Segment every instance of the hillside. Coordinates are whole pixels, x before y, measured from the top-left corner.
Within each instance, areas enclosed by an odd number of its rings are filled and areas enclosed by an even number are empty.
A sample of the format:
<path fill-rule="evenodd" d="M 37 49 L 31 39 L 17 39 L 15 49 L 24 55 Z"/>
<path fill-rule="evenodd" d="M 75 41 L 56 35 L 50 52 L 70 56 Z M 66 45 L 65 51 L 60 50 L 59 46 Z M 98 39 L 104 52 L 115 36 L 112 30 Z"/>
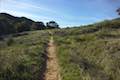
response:
<path fill-rule="evenodd" d="M 120 80 L 120 42 L 120 19 L 118 18 L 119 19 L 108 20 L 98 23 L 93 24 L 86 26 L 82 26 L 74 28 L 64 29 L 45 30 L 31 31 L 24 32 L 15 34 L 11 34 L 0 38 L 0 80 L 46 80 L 48 79 L 44 79 L 45 73 L 48 69 L 45 68 L 50 68 L 49 70 L 56 68 L 55 65 L 59 64 L 60 72 L 60 79 L 63 80 Z M 48 65 L 48 64 L 52 64 L 50 63 L 56 63 L 49 66 Z M 54 60 L 58 59 L 58 63 L 56 64 L 57 61 Z M 50 40 L 50 37 L 52 37 L 52 40 Z M 52 72 L 48 74 L 52 75 Z M 49 58 L 49 56 L 51 57 L 53 58 Z M 48 42 L 51 41 L 50 43 Z M 54 45 L 53 43 L 54 40 Z M 47 51 L 48 48 L 48 53 Z"/>
<path fill-rule="evenodd" d="M 120 18 L 108 21 L 105 21 L 98 23 L 86 26 L 82 26 L 82 27 L 66 29 L 52 31 L 54 32 L 54 38 L 57 45 L 57 54 L 59 59 L 59 63 L 61 67 L 61 74 L 62 80 L 120 80 L 120 40 Z"/>
<path fill-rule="evenodd" d="M 21 33 L 18 35 L 10 35 L 6 37 L 3 38 L 5 39 L 0 40 L 0 72 L 0 80 L 42 80 L 44 75 L 43 72 L 45 72 L 46 58 L 47 58 L 46 53 L 46 47 L 49 40 L 49 36 L 48 32 L 40 31 L 33 31 L 31 32 L 27 32 Z"/>
<path fill-rule="evenodd" d="M 6 13 L 0 13 L 0 35 L 4 35 L 9 34 L 22 32 L 27 31 L 40 30 L 51 29 L 56 28 L 60 28 L 58 26 L 56 27 L 51 26 L 47 26 L 42 22 L 36 22 L 25 17 L 16 17 Z"/>

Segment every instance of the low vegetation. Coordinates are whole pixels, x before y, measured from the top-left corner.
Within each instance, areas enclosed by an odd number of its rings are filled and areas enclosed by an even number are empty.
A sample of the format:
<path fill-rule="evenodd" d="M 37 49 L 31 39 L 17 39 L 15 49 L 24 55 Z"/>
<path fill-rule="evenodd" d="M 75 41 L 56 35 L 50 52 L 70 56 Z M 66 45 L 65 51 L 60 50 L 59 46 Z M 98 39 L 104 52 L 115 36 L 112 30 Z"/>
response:
<path fill-rule="evenodd" d="M 12 34 L 6 33 L 9 32 L 14 31 L 14 27 L 13 30 L 11 25 L 11 28 L 6 27 L 8 23 L 4 24 L 4 27 L 1 28 L 4 30 L 0 30 L 0 33 L 8 34 L 10 35 L 4 35 L 0 36 L 0 80 L 42 80 L 44 72 L 46 69 L 46 58 L 47 60 L 46 51 L 46 46 L 49 40 L 51 35 L 54 37 L 57 50 L 57 56 L 59 61 L 60 69 L 61 76 L 62 80 L 120 80 L 120 42 L 120 18 L 116 18 L 118 19 L 110 20 L 106 20 L 102 22 L 93 24 L 86 26 L 77 27 L 73 28 L 59 29 L 51 30 L 51 34 L 48 30 L 21 32 L 23 33 L 18 33 L 19 31 L 16 33 Z M 47 23 L 47 26 L 53 25 L 54 21 Z M 58 26 L 57 24 L 54 25 Z M 18 25 L 17 28 L 19 28 Z"/>
<path fill-rule="evenodd" d="M 49 34 L 47 32 L 41 31 L 35 31 L 31 32 L 27 32 L 11 35 L 6 36 L 1 38 L 0 41 L 0 80 L 42 80 L 44 71 L 45 71 L 46 66 L 46 57 L 47 59 L 46 52 L 46 46 L 48 42 L 49 38 Z"/>
<path fill-rule="evenodd" d="M 120 19 L 114 19 L 116 20 L 108 21 L 103 21 L 103 22 L 90 25 L 77 28 L 64 29 L 60 30 L 54 30 L 54 37 L 56 42 L 58 55 L 59 61 L 59 63 L 61 67 L 61 74 L 62 80 L 120 80 L 120 53 L 119 55 L 120 51 Z"/>
<path fill-rule="evenodd" d="M 6 13 L 0 13 L 0 36 L 3 35 L 9 34 L 22 32 L 26 31 L 41 30 L 50 29 L 59 28 L 59 25 L 54 21 L 47 22 L 46 25 L 42 22 L 36 22 L 32 20 L 25 17 L 16 17 Z"/>

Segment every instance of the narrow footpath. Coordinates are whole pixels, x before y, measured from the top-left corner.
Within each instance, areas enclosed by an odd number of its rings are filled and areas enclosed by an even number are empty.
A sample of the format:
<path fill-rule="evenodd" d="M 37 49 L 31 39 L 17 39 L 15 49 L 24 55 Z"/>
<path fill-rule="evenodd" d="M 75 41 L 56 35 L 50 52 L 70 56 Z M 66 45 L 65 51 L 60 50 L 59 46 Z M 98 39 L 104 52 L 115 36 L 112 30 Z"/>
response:
<path fill-rule="evenodd" d="M 58 61 L 56 53 L 56 44 L 55 46 L 53 38 L 52 36 L 48 44 L 47 53 L 48 58 L 47 61 L 46 66 L 47 66 L 45 74 L 45 80 L 62 80 L 60 79 L 59 66 Z"/>

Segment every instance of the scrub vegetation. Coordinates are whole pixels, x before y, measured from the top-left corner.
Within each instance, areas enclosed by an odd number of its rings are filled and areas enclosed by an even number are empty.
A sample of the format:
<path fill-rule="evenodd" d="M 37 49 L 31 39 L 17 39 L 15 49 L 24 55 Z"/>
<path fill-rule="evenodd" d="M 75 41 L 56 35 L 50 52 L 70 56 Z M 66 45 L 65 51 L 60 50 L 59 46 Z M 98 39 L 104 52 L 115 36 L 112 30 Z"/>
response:
<path fill-rule="evenodd" d="M 14 25 L 13 23 L 19 23 L 19 19 L 21 20 L 21 18 L 19 18 L 14 17 L 14 19 L 18 19 L 18 22 L 14 21 L 16 20 L 11 21 L 11 17 L 8 16 L 7 22 L 6 24 L 6 19 L 1 17 L 0 20 L 1 29 L 0 32 L 0 80 L 44 80 L 45 72 L 47 70 L 46 67 L 50 67 L 46 65 L 47 61 L 50 61 L 57 62 L 57 61 L 53 61 L 58 59 L 58 67 L 60 67 L 59 71 L 60 73 L 60 79 L 63 80 L 120 80 L 120 27 L 120 18 L 115 19 L 111 20 L 106 20 L 98 23 L 92 24 L 86 26 L 82 26 L 70 28 L 59 29 L 58 25 L 56 22 L 52 21 L 46 24 L 52 30 L 48 30 L 34 29 L 38 31 L 28 30 L 24 30 L 23 25 L 27 28 L 31 26 L 22 24 L 18 26 L 20 27 Z M 49 58 L 48 60 L 48 55 L 46 51 L 48 49 L 49 49 L 50 56 L 54 56 L 53 59 Z M 50 45 L 49 44 L 51 36 L 53 38 L 54 44 Z M 54 63 L 50 69 L 48 70 L 54 69 L 55 65 Z M 27 19 L 25 19 L 25 23 L 28 24 L 29 20 Z M 22 31 L 17 31 L 17 28 L 22 29 Z M 11 28 L 9 26 L 9 29 L 7 25 L 11 25 Z M 52 24 L 52 26 L 57 26 L 55 27 L 51 27 Z M 40 28 L 42 27 L 38 26 L 36 26 Z M 53 29 L 53 28 L 57 28 L 58 29 Z M 54 55 L 52 55 L 53 53 L 54 51 Z M 12 28 L 15 28 L 15 30 L 13 29 Z M 28 21 L 27 23 L 26 20 Z"/>
<path fill-rule="evenodd" d="M 57 47 L 57 55 L 59 59 L 59 63 L 61 68 L 61 74 L 62 80 L 120 80 L 120 40 L 120 19 L 117 19 L 109 21 L 104 21 L 100 23 L 96 23 L 91 25 L 79 27 L 77 28 L 64 29 L 58 30 L 54 30 L 54 36 Z"/>
<path fill-rule="evenodd" d="M 46 58 L 47 58 L 46 54 L 46 50 L 45 50 L 49 39 L 48 35 L 49 35 L 47 31 L 46 32 L 42 31 L 34 31 L 32 32 L 27 32 L 11 35 L 6 36 L 0 40 L 0 80 L 42 80 L 44 71 L 45 71 L 46 66 Z"/>

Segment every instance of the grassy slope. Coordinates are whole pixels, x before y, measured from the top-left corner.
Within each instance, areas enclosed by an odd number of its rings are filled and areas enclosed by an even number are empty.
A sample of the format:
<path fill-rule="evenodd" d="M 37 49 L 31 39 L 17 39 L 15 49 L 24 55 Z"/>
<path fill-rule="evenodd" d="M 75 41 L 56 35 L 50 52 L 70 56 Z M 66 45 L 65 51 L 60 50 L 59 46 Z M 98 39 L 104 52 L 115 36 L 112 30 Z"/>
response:
<path fill-rule="evenodd" d="M 54 36 L 57 46 L 58 57 L 60 62 L 62 80 L 120 80 L 120 76 L 119 78 L 120 72 L 120 42 L 120 19 L 115 19 L 117 20 L 109 21 L 103 21 L 105 22 L 98 23 L 91 25 L 78 28 L 64 29 L 57 30 L 53 30 Z M 3 39 L 4 38 L 0 37 L 0 80 L 38 80 L 42 77 L 43 71 L 43 67 L 45 67 L 46 58 L 45 53 L 46 44 L 49 40 L 49 36 L 48 31 L 35 31 L 31 32 L 27 32 L 19 34 L 11 35 L 7 36 Z"/>
<path fill-rule="evenodd" d="M 33 32 L 27 32 L 15 35 L 10 35 L 4 38 L 4 40 L 1 40 L 0 43 L 0 80 L 40 80 L 41 77 L 42 79 L 42 75 L 44 71 L 46 59 L 44 58 L 46 58 L 45 54 L 46 44 L 47 43 L 49 39 L 48 32 L 42 31 L 35 31 Z"/>
<path fill-rule="evenodd" d="M 87 26 L 88 27 L 75 28 L 69 29 L 55 30 L 54 33 L 54 37 L 56 41 L 56 43 L 58 47 L 58 56 L 61 68 L 61 70 L 62 80 L 120 80 L 120 40 L 120 20 L 115 20 L 108 22 L 108 21 Z"/>

